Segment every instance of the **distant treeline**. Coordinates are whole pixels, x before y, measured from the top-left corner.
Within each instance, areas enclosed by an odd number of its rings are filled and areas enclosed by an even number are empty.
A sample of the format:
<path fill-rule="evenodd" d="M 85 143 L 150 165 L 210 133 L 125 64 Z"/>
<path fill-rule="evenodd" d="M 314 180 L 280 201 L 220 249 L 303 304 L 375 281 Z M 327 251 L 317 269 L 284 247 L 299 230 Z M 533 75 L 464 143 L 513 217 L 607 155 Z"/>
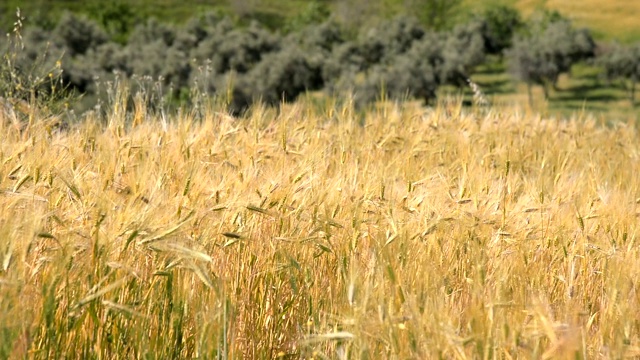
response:
<path fill-rule="evenodd" d="M 0 66 L 0 97 L 21 97 L 51 91 L 46 79 L 60 75 L 63 88 L 85 95 L 85 103 L 96 103 L 100 97 L 100 85 L 118 79 L 129 79 L 135 84 L 150 84 L 161 101 L 185 104 L 200 96 L 219 95 L 225 98 L 232 113 L 240 112 L 256 101 L 272 104 L 294 100 L 302 93 L 321 90 L 331 94 L 351 92 L 358 104 L 365 104 L 382 97 L 389 99 L 420 99 L 428 103 L 435 99 L 438 87 L 447 84 L 464 87 L 477 67 L 490 58 L 506 59 L 513 77 L 530 85 L 537 84 L 547 89 L 555 85 L 560 74 L 568 72 L 574 63 L 594 58 L 598 51 L 588 29 L 574 29 L 570 21 L 555 13 L 539 13 L 524 22 L 516 10 L 505 6 L 494 6 L 467 22 L 445 31 L 426 30 L 416 18 L 400 16 L 354 33 L 331 19 L 301 26 L 297 30 L 284 33 L 271 31 L 255 21 L 244 27 L 226 17 L 211 14 L 195 17 L 182 26 L 172 26 L 152 19 L 136 26 L 128 35 L 126 41 L 114 39 L 104 27 L 86 17 L 66 13 L 52 29 L 33 27 L 16 31 L 8 42 L 2 43 L 3 62 Z M 599 55 L 597 62 L 603 65 L 605 76 L 629 80 L 632 99 L 636 81 L 640 76 L 640 46 L 616 46 Z"/>

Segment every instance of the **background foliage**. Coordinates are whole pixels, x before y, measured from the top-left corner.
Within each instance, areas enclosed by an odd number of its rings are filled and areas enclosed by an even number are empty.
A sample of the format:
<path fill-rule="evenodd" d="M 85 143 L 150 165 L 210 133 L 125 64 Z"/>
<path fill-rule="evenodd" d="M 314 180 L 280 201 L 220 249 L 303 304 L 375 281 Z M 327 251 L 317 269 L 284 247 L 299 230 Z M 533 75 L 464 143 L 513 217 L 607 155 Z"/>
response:
<path fill-rule="evenodd" d="M 404 3 L 404 8 L 382 3 L 378 5 L 398 15 L 388 18 L 374 16 L 357 29 L 331 13 L 333 2 L 306 2 L 299 12 L 290 14 L 277 24 L 259 16 L 260 2 L 235 3 L 230 12 L 210 12 L 176 23 L 162 22 L 137 9 L 138 3 L 114 3 L 102 8 L 90 6 L 77 13 L 65 12 L 55 21 L 32 22 L 25 32 L 19 61 L 22 68 L 30 68 L 46 54 L 50 64 L 59 59 L 64 87 L 84 97 L 78 109 L 86 110 L 101 102 L 100 84 L 112 81 L 119 76 L 131 80 L 135 77 L 151 79 L 164 90 L 160 95 L 168 104 L 193 103 L 198 101 L 194 96 L 216 95 L 228 104 L 231 112 L 238 113 L 257 101 L 273 104 L 294 100 L 302 94 L 319 91 L 331 94 L 354 92 L 358 104 L 364 105 L 382 97 L 390 99 L 417 99 L 429 104 L 445 89 L 465 89 L 468 80 L 481 69 L 493 63 L 506 63 L 510 74 L 527 85 L 530 102 L 532 85 L 540 85 L 547 100 L 552 90 L 558 91 L 560 75 L 570 74 L 574 65 L 591 59 L 596 53 L 596 44 L 589 30 L 575 28 L 572 22 L 556 12 L 537 12 L 525 21 L 515 8 L 503 5 L 491 5 L 474 14 L 461 15 L 461 2 L 417 1 Z M 606 68 L 602 78 L 627 80 L 630 100 L 634 102 L 634 73 L 628 69 L 640 60 L 628 56 L 627 64 L 603 60 L 592 63 Z M 603 59 L 611 58 L 607 50 L 619 48 L 602 46 L 599 53 Z"/>

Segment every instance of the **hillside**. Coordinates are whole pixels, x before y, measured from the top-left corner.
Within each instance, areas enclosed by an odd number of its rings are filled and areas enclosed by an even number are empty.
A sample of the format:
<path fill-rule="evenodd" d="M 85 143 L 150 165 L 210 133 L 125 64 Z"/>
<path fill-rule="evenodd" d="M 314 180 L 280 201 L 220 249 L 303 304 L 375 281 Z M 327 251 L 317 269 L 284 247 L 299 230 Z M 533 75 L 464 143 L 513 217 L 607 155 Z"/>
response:
<path fill-rule="evenodd" d="M 506 4 L 513 5 L 527 16 L 537 9 L 543 8 L 557 10 L 566 16 L 575 20 L 577 25 L 590 27 L 599 39 L 608 40 L 617 39 L 623 42 L 640 41 L 640 24 L 637 20 L 640 16 L 640 3 L 636 1 L 617 0 L 605 1 L 590 0 L 577 2 L 557 0 L 503 0 L 485 1 L 463 0 L 462 12 L 472 12 L 492 4 Z M 276 27 L 285 25 L 289 19 L 303 14 L 308 8 L 310 1 L 304 0 L 296 0 L 276 1 L 272 0 L 250 1 L 228 1 L 218 2 L 196 1 L 187 2 L 172 0 L 151 1 L 145 0 L 134 0 L 126 2 L 132 12 L 127 15 L 135 18 L 152 16 L 168 22 L 178 23 L 183 22 L 195 15 L 208 11 L 216 11 L 228 14 L 242 15 L 246 12 L 254 12 L 254 17 Z M 8 31 L 14 19 L 15 7 L 21 7 L 24 13 L 34 21 L 46 26 L 48 15 L 58 16 L 63 10 L 97 14 L 118 6 L 111 5 L 107 6 L 102 2 L 96 0 L 82 1 L 57 0 L 51 1 L 37 0 L 26 2 L 15 0 L 8 0 L 0 4 L 0 22 Z M 345 4 L 335 1 L 328 1 L 329 9 L 335 12 L 350 9 L 354 16 L 363 12 L 361 2 L 356 1 Z M 392 14 L 405 8 L 404 1 L 384 1 L 382 5 L 372 7 L 387 15 Z"/>
<path fill-rule="evenodd" d="M 543 1 L 537 0 L 518 0 L 513 2 L 517 8 L 521 10 L 525 16 L 542 6 L 547 9 L 551 9 L 556 10 L 575 21 L 577 25 L 591 28 L 598 39 L 609 40 L 616 39 L 622 42 L 629 42 L 640 41 L 640 2 L 634 1 L 615 0 L 611 1 L 600 1 L 590 0 L 575 2 L 570 1 L 554 0 Z"/>

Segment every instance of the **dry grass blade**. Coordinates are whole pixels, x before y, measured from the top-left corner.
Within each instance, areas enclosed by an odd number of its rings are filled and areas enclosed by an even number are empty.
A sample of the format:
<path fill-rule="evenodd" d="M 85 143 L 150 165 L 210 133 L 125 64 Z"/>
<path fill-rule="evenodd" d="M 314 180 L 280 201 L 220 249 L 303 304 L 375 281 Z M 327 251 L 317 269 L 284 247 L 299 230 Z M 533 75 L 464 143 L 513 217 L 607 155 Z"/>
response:
<path fill-rule="evenodd" d="M 222 246 L 224 248 L 229 247 L 239 242 L 243 238 L 238 235 L 238 237 L 224 235 L 226 236 L 230 238 L 230 239 L 225 242 Z M 238 234 L 234 234 L 232 235 L 236 235 Z"/>
<path fill-rule="evenodd" d="M 356 339 L 356 336 L 350 332 L 346 331 L 336 331 L 338 332 L 333 332 L 322 334 L 312 335 L 307 338 L 304 343 L 309 344 L 327 341 L 339 341 L 352 340 Z"/>
<path fill-rule="evenodd" d="M 8 250 L 5 254 L 4 257 L 2 264 L 2 268 L 5 273 L 9 268 L 13 255 L 13 250 L 10 246 Z"/>
<path fill-rule="evenodd" d="M 32 193 L 18 192 L 8 190 L 4 191 L 0 190 L 0 193 L 8 195 L 14 197 L 30 200 L 41 202 L 48 202 L 48 199 L 47 199 L 43 197 Z"/>
<path fill-rule="evenodd" d="M 207 262 L 211 262 L 213 261 L 211 257 L 205 253 L 194 250 L 175 243 L 166 244 L 165 248 L 168 250 L 174 251 L 179 253 L 183 256 Z"/>
<path fill-rule="evenodd" d="M 7 176 L 9 179 L 13 179 L 12 180 L 17 178 L 18 177 L 14 175 L 24 166 L 21 164 L 19 164 L 10 170 Z M 11 157 L 7 159 L 6 158 L 5 163 L 12 159 Z"/>
<path fill-rule="evenodd" d="M 57 240 L 55 236 L 49 233 L 42 232 L 35 235 L 38 236 L 36 237 L 47 239 L 52 239 Z"/>
<path fill-rule="evenodd" d="M 214 283 L 209 274 L 209 272 L 200 265 L 190 260 L 187 264 L 188 268 L 192 270 L 197 276 L 208 288 L 213 289 L 215 287 Z"/>
<path fill-rule="evenodd" d="M 129 316 L 141 317 L 145 317 L 145 315 L 139 312 L 128 306 L 110 301 L 106 300 L 103 300 L 102 303 L 106 308 L 112 309 L 125 314 Z"/>
<path fill-rule="evenodd" d="M 106 294 L 109 292 L 121 287 L 124 283 L 128 281 L 127 276 L 118 280 L 113 283 L 101 288 L 99 288 L 87 295 L 79 301 L 77 303 L 73 308 L 80 308 Z"/>
<path fill-rule="evenodd" d="M 258 213 L 273 217 L 273 215 L 267 210 L 253 205 L 250 205 L 246 206 L 247 209 L 254 212 L 258 212 Z"/>
<path fill-rule="evenodd" d="M 238 240 L 245 238 L 241 235 L 237 233 L 229 232 L 225 232 L 221 234 L 223 235 L 223 236 L 231 239 Z"/>
<path fill-rule="evenodd" d="M 59 175 L 58 176 L 63 183 L 67 186 L 67 188 L 78 200 L 82 199 L 81 193 L 80 192 L 76 186 L 67 180 L 63 177 Z"/>
<path fill-rule="evenodd" d="M 15 184 L 13 190 L 11 190 L 15 193 L 19 191 L 19 190 L 25 182 L 31 179 L 31 175 L 27 174 L 28 175 L 25 175 Z"/>
<path fill-rule="evenodd" d="M 165 239 L 176 232 L 185 224 L 189 221 L 192 216 L 193 216 L 194 212 L 192 211 L 187 215 L 185 219 L 173 227 L 168 229 L 160 234 L 147 238 L 143 239 L 138 242 L 140 245 L 144 245 L 159 241 Z"/>

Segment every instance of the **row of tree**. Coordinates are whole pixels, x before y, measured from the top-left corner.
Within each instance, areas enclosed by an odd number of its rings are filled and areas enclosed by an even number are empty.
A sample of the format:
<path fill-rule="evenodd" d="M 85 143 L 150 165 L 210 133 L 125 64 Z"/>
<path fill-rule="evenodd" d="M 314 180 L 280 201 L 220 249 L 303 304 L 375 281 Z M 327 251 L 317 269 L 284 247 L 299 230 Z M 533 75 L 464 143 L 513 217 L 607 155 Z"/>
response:
<path fill-rule="evenodd" d="M 537 17 L 525 24 L 514 9 L 506 7 L 494 7 L 468 23 L 459 25 L 448 31 L 426 31 L 417 20 L 407 17 L 398 17 L 363 30 L 354 36 L 332 21 L 311 25 L 287 34 L 273 33 L 256 22 L 247 27 L 236 26 L 231 20 L 213 15 L 200 16 L 178 28 L 150 20 L 134 29 L 124 44 L 112 40 L 101 26 L 90 20 L 67 13 L 51 31 L 29 27 L 21 37 L 20 58 L 13 56 L 11 76 L 31 76 L 37 65 L 43 69 L 55 68 L 54 61 L 61 59 L 62 80 L 65 86 L 85 95 L 85 99 L 95 99 L 100 93 L 99 84 L 112 80 L 116 73 L 127 78 L 150 79 L 173 101 L 193 101 L 194 94 L 222 94 L 227 96 L 230 111 L 238 113 L 257 100 L 270 104 L 293 100 L 306 91 L 322 90 L 331 93 L 352 92 L 358 103 L 365 104 L 381 96 L 392 99 L 418 98 L 430 103 L 435 97 L 437 88 L 446 84 L 465 86 L 473 71 L 492 54 L 506 59 L 513 75 L 530 85 L 541 84 L 546 94 L 557 82 L 559 75 L 569 71 L 572 65 L 594 56 L 596 47 L 588 31 L 574 29 L 568 20 L 552 14 Z M 639 47 L 628 48 L 617 46 L 599 59 L 608 77 L 637 80 L 640 69 Z M 0 80 L 0 90 L 8 88 L 5 84 L 17 81 L 4 75 Z M 5 53 L 17 50 L 5 47 Z"/>

